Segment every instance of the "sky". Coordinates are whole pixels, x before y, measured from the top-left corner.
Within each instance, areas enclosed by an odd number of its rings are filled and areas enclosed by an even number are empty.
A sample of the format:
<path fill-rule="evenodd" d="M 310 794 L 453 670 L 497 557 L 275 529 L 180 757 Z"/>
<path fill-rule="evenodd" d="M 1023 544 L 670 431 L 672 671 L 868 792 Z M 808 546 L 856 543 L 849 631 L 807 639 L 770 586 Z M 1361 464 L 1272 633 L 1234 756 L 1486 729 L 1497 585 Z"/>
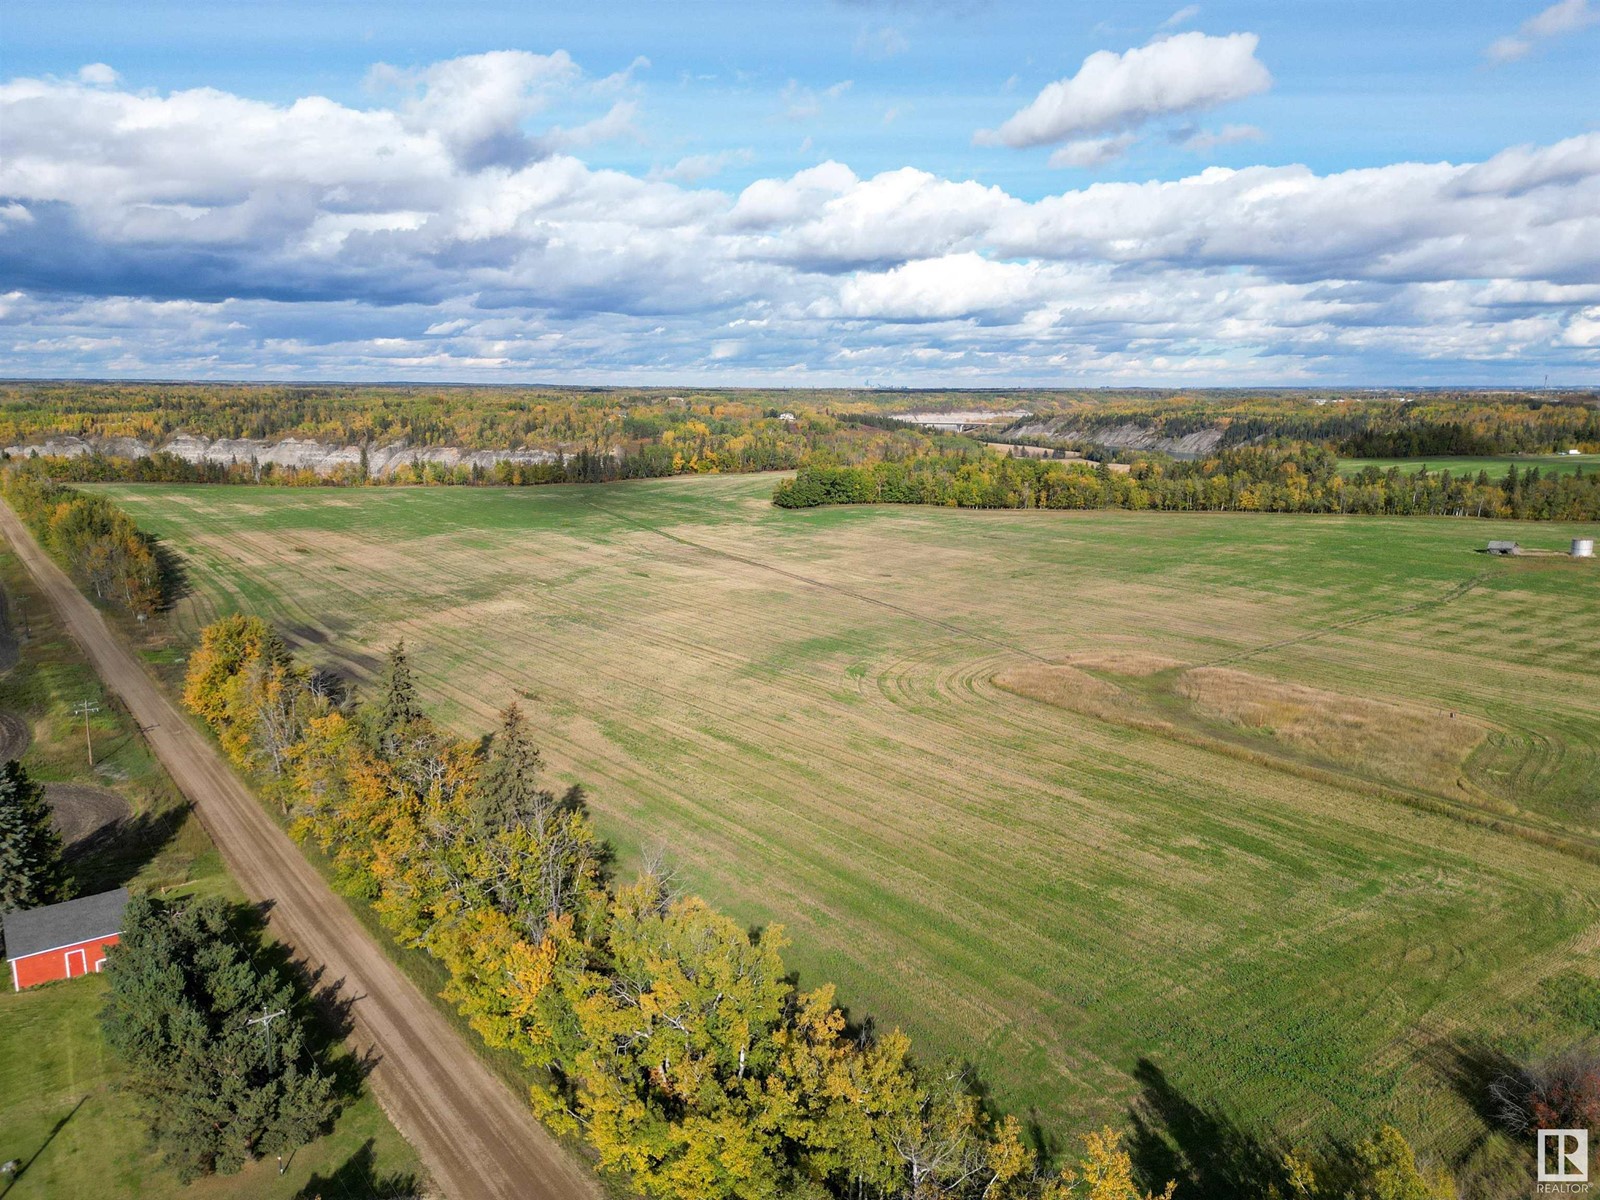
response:
<path fill-rule="evenodd" d="M 0 38 L 0 376 L 914 387 L 1600 384 L 1600 0 L 1210 3 L 1025 3 L 1006 0 L 654 0 L 608 4 L 305 0 L 60 0 L 7 6 Z"/>

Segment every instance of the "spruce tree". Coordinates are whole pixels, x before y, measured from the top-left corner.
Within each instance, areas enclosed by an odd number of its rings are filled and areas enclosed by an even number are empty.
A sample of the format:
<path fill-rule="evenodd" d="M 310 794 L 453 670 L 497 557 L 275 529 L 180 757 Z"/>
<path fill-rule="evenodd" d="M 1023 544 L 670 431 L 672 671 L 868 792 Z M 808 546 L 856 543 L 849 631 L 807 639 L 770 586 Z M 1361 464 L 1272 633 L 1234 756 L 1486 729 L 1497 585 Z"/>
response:
<path fill-rule="evenodd" d="M 0 912 L 16 911 L 65 900 L 71 893 L 71 883 L 64 866 L 62 841 L 51 825 L 51 814 L 40 787 L 29 779 L 20 763 L 12 759 L 0 771 Z"/>
<path fill-rule="evenodd" d="M 379 683 L 380 694 L 374 740 L 379 750 L 387 756 L 392 756 L 396 751 L 400 733 L 408 725 L 422 718 L 423 714 L 417 695 L 417 691 L 403 639 L 389 651 L 385 668 Z"/>
<path fill-rule="evenodd" d="M 527 823 L 553 804 L 553 796 L 538 787 L 538 777 L 542 767 L 540 752 L 534 745 L 519 706 L 513 703 L 501 713 L 501 726 L 492 743 L 490 756 L 480 775 L 477 792 L 476 815 L 481 826 L 488 829 L 503 828 Z"/>
<path fill-rule="evenodd" d="M 318 1135 L 337 1109 L 333 1077 L 310 1044 L 294 986 L 275 971 L 258 965 L 240 942 L 228 909 L 215 898 L 170 909 L 139 896 L 126 909 L 122 941 L 108 956 L 109 999 L 102 1018 L 108 1042 L 129 1067 L 129 1089 L 142 1101 L 154 1140 L 183 1181 L 210 1173 L 231 1173 L 260 1155 L 287 1153 Z"/>

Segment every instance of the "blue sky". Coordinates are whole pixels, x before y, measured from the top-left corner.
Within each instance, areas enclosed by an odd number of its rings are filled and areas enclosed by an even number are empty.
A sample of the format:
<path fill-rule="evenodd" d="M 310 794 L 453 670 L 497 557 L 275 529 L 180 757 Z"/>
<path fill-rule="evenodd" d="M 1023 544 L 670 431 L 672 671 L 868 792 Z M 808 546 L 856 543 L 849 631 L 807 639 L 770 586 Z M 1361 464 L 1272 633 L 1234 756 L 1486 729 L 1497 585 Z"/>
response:
<path fill-rule="evenodd" d="M 8 9 L 0 76 L 0 374 L 748 383 L 1084 384 L 1600 382 L 1600 12 L 1592 3 L 1073 4 L 868 2 L 561 5 L 393 3 L 58 3 Z"/>

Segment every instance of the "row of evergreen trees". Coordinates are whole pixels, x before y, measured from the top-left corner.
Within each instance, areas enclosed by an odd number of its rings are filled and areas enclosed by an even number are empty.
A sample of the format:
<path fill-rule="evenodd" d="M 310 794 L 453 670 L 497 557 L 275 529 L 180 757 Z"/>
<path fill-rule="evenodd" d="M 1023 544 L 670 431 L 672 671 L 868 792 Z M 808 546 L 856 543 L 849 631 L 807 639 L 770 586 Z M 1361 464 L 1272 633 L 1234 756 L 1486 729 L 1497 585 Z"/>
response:
<path fill-rule="evenodd" d="M 313 841 L 330 857 L 342 890 L 369 903 L 400 942 L 433 953 L 449 971 L 445 993 L 489 1044 L 513 1050 L 546 1081 L 531 1091 L 535 1110 L 555 1129 L 584 1138 L 605 1170 L 624 1175 L 645 1195 L 671 1200 L 851 1197 L 855 1200 L 1144 1200 L 1129 1159 L 1110 1129 L 1089 1136 L 1069 1166 L 1055 1170 L 1024 1141 L 1020 1121 L 988 1110 L 967 1070 L 917 1062 L 905 1035 L 850 1027 L 829 984 L 802 993 L 784 962 L 782 929 L 750 930 L 678 888 L 659 862 L 628 883 L 611 877 L 611 853 L 594 828 L 582 788 L 548 789 L 527 721 L 513 705 L 486 743 L 454 739 L 425 716 L 403 646 L 392 651 L 374 698 L 353 704 L 337 685 L 298 664 L 262 620 L 235 616 L 209 627 L 192 659 L 183 698 L 282 809 L 296 836 Z M 1422 1175 L 1403 1139 L 1388 1130 L 1326 1176 L 1339 1182 L 1318 1189 L 1308 1163 L 1285 1157 L 1280 1181 L 1300 1180 L 1299 1196 L 1445 1197 L 1446 1184 Z M 1420 1191 L 1372 1190 L 1390 1178 Z"/>
<path fill-rule="evenodd" d="M 1109 465 L 971 454 L 934 455 L 855 466 L 808 465 L 774 489 L 773 503 L 790 508 L 859 503 L 925 504 L 980 508 L 1122 509 L 1176 511 L 1239 511 L 1457 516 L 1578 521 L 1600 520 L 1600 474 L 1542 475 L 1537 468 L 1496 481 L 1486 474 L 1366 469 L 1349 478 L 1340 474 L 1332 453 L 1302 444 L 1291 448 L 1239 448 L 1197 461 L 1143 460 L 1124 472 L 1114 472 Z"/>

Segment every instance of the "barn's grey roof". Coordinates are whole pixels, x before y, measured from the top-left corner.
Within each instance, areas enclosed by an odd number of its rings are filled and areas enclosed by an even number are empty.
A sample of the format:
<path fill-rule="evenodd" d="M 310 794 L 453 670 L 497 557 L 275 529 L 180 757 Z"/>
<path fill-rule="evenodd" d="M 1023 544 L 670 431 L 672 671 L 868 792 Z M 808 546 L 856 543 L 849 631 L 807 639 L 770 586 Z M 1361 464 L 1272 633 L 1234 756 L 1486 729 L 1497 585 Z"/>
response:
<path fill-rule="evenodd" d="M 130 897 L 126 887 L 34 909 L 7 913 L 3 916 L 7 958 L 17 959 L 46 950 L 120 932 L 124 909 Z"/>

